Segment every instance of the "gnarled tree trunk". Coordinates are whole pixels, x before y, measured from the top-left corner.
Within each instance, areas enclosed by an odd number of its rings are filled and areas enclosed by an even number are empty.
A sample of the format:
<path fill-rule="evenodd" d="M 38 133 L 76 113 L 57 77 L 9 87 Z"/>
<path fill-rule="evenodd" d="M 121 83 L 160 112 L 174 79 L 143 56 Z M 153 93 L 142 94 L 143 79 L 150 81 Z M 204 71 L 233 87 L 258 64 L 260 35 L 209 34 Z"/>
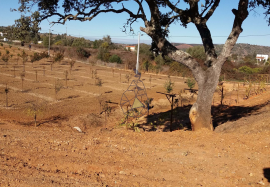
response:
<path fill-rule="evenodd" d="M 205 71 L 203 78 L 202 79 L 202 80 L 197 81 L 199 89 L 198 94 L 197 100 L 196 101 L 191 108 L 189 113 L 189 117 L 191 122 L 192 130 L 197 130 L 202 128 L 206 128 L 210 130 L 214 130 L 213 129 L 211 114 L 211 108 L 213 95 L 217 86 L 220 74 L 220 68 L 210 68 Z"/>

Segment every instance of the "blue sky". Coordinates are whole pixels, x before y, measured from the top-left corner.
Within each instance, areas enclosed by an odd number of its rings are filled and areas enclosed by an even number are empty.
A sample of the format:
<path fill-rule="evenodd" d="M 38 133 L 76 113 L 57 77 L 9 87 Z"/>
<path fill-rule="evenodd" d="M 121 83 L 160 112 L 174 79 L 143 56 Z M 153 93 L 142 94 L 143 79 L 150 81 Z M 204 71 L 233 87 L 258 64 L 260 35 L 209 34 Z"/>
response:
<path fill-rule="evenodd" d="M 137 43 L 137 37 L 126 34 L 120 30 L 128 17 L 126 13 L 119 14 L 109 13 L 101 14 L 90 22 L 69 21 L 64 25 L 54 25 L 52 28 L 48 21 L 52 21 L 56 18 L 49 18 L 49 20 L 44 20 L 41 24 L 41 32 L 48 32 L 51 27 L 53 33 L 58 34 L 65 33 L 67 28 L 68 35 L 78 36 L 88 38 L 92 40 L 101 38 L 106 35 L 110 35 L 114 42 L 129 43 Z M 249 17 L 243 22 L 243 30 L 237 43 L 245 43 L 257 45 L 270 46 L 270 28 L 267 23 L 263 13 L 263 9 L 258 8 L 254 11 L 250 12 Z M 215 44 L 223 44 L 226 40 L 232 27 L 234 16 L 231 11 L 233 8 L 237 8 L 238 4 L 238 0 L 221 0 L 220 6 L 219 6 L 214 14 L 208 22 L 208 26 L 211 32 Z M 197 30 L 193 24 L 188 24 L 188 28 L 184 28 L 178 23 L 170 25 L 170 31 L 168 41 L 173 42 L 195 44 L 200 44 L 202 43 Z M 0 11 L 0 26 L 6 26 L 14 24 L 14 20 L 20 18 L 20 13 L 16 12 L 10 12 L 10 8 L 18 8 L 18 0 L 0 0 L 1 4 Z M 143 33 L 142 33 L 141 40 L 142 43 L 150 43 L 152 39 Z M 139 27 L 144 25 L 142 21 L 133 24 L 133 27 L 136 34 L 139 31 Z M 129 2 L 125 6 L 136 12 L 136 4 Z M 149 16 L 149 12 L 147 12 L 148 18 Z M 261 35 L 267 35 L 265 36 L 259 36 Z"/>

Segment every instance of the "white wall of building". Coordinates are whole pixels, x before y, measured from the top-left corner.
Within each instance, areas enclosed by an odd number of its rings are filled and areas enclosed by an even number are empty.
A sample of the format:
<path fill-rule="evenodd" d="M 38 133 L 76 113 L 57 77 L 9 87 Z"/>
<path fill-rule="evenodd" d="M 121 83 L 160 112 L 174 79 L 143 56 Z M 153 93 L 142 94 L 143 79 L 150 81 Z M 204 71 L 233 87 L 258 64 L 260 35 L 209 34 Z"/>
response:
<path fill-rule="evenodd" d="M 257 53 L 256 58 L 259 62 L 260 61 L 264 60 L 267 61 L 268 59 L 268 55 L 258 54 Z"/>

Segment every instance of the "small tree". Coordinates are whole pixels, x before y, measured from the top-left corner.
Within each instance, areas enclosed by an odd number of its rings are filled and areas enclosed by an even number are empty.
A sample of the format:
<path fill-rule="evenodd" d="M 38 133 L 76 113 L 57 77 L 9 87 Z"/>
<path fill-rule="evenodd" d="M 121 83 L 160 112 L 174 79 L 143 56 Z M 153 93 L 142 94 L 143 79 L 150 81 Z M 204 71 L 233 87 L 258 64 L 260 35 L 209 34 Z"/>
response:
<path fill-rule="evenodd" d="M 28 55 L 26 54 L 24 50 L 23 50 L 21 55 L 20 56 L 22 59 L 23 67 L 23 71 L 25 71 L 25 63 L 26 63 L 28 59 Z"/>
<path fill-rule="evenodd" d="M 67 83 L 68 75 L 68 71 L 66 70 L 65 69 L 64 73 L 66 85 L 67 88 Z"/>
<path fill-rule="evenodd" d="M 70 75 L 72 70 L 72 69 L 76 62 L 75 60 L 71 60 L 69 61 L 70 69 Z"/>
<path fill-rule="evenodd" d="M 28 106 L 27 112 L 26 110 L 28 116 L 34 117 L 35 125 L 36 128 L 37 126 L 37 116 L 41 114 L 42 114 L 42 111 L 43 113 L 45 107 L 44 104 L 33 102 L 29 108 Z"/>
<path fill-rule="evenodd" d="M 109 115 L 110 115 L 112 111 L 112 106 L 111 108 L 108 104 L 108 102 L 105 102 L 103 106 L 103 110 L 105 114 L 105 127 L 106 129 L 107 121 L 107 117 L 109 117 Z"/>
<path fill-rule="evenodd" d="M 103 84 L 102 80 L 98 77 L 97 76 L 95 83 L 95 85 L 99 87 L 99 95 L 100 93 L 100 88 Z"/>
<path fill-rule="evenodd" d="M 131 77 L 131 74 L 126 74 L 125 77 L 127 80 L 129 85 L 129 81 Z"/>
<path fill-rule="evenodd" d="M 150 84 L 150 89 L 151 87 L 151 82 L 152 78 L 150 74 L 149 80 Z"/>
<path fill-rule="evenodd" d="M 22 92 L 23 90 L 23 83 L 25 76 L 25 72 L 24 71 L 20 73 L 20 75 L 22 82 Z"/>
<path fill-rule="evenodd" d="M 193 79 L 189 79 L 191 78 L 187 79 L 187 81 L 185 82 L 189 88 L 189 89 L 193 89 L 196 83 L 197 82 Z"/>
<path fill-rule="evenodd" d="M 174 84 L 171 80 L 170 76 L 168 76 L 168 80 L 164 83 L 164 88 L 166 89 L 167 93 L 169 93 L 173 90 Z"/>
<path fill-rule="evenodd" d="M 51 66 L 51 70 L 52 72 L 52 67 L 54 63 L 59 62 L 61 62 L 64 58 L 64 54 L 60 52 L 57 52 L 53 57 L 51 61 L 50 62 Z"/>
<path fill-rule="evenodd" d="M 57 102 L 57 95 L 59 91 L 63 88 L 63 86 L 60 80 L 58 78 L 55 83 L 55 98 Z"/>
<path fill-rule="evenodd" d="M 7 83 L 6 86 L 5 90 L 6 96 L 6 107 L 8 107 L 8 98 L 9 88 L 7 87 Z"/>
<path fill-rule="evenodd" d="M 2 56 L 2 59 L 5 63 L 6 67 L 7 67 L 9 59 L 9 55 L 7 54 L 6 54 Z"/>

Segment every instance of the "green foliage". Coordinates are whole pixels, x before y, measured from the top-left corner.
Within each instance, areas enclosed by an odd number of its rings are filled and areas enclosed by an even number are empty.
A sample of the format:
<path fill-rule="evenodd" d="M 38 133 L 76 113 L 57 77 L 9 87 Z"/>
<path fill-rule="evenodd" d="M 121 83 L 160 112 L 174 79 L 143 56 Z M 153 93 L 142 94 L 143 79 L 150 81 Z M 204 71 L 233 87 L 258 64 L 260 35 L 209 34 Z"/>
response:
<path fill-rule="evenodd" d="M 117 55 L 113 54 L 115 55 L 112 55 L 109 59 L 109 61 L 114 63 L 115 62 L 119 64 L 123 63 L 122 62 L 121 58 Z"/>
<path fill-rule="evenodd" d="M 187 79 L 187 81 L 185 82 L 189 88 L 189 89 L 193 89 L 196 83 L 195 79 L 189 79 L 191 78 Z"/>
<path fill-rule="evenodd" d="M 154 57 L 152 51 L 150 51 L 151 46 L 143 43 L 141 44 L 140 45 L 139 54 L 142 55 L 143 55 L 149 59 L 154 59 Z M 135 47 L 136 51 L 137 51 L 138 46 Z"/>
<path fill-rule="evenodd" d="M 10 51 L 6 49 L 6 53 L 7 55 L 11 52 Z"/>
<path fill-rule="evenodd" d="M 63 45 L 63 42 L 60 40 L 56 42 L 55 41 L 54 45 Z"/>
<path fill-rule="evenodd" d="M 243 66 L 239 68 L 238 67 L 238 71 L 248 74 L 258 73 L 258 72 L 262 71 L 262 68 L 252 68 L 247 66 Z"/>
<path fill-rule="evenodd" d="M 49 56 L 46 52 L 38 53 L 34 52 L 34 53 L 30 58 L 30 59 L 32 63 L 36 61 L 38 61 L 44 58 L 48 58 Z"/>
<path fill-rule="evenodd" d="M 90 54 L 88 51 L 81 47 L 79 47 L 76 49 L 76 53 L 79 58 L 89 58 Z"/>
<path fill-rule="evenodd" d="M 164 87 L 167 93 L 170 93 L 173 89 L 174 85 L 175 84 L 171 81 L 170 76 L 168 76 L 168 80 L 164 83 Z"/>
<path fill-rule="evenodd" d="M 23 50 L 21 55 L 20 56 L 22 59 L 24 65 L 28 59 L 28 55 L 26 54 L 24 50 Z"/>
<path fill-rule="evenodd" d="M 206 60 L 206 57 L 204 48 L 201 46 L 193 46 L 195 47 L 188 48 L 186 52 L 188 53 L 193 57 L 197 59 Z"/>
<path fill-rule="evenodd" d="M 3 43 L 0 43 L 0 46 L 3 46 Z"/>
<path fill-rule="evenodd" d="M 33 15 L 30 18 L 29 16 L 21 15 L 21 18 L 17 20 L 15 20 L 15 24 L 9 28 L 9 32 L 7 33 L 13 33 L 16 38 L 22 41 L 30 42 L 31 40 L 37 36 L 39 29 L 40 31 L 39 24 L 40 23 L 38 20 L 40 17 L 40 15 L 38 11 L 35 12 L 31 14 Z"/>
<path fill-rule="evenodd" d="M 74 39 L 75 38 L 66 38 L 68 39 L 63 39 L 62 41 L 64 46 L 72 46 Z"/>
<path fill-rule="evenodd" d="M 190 71 L 187 67 L 180 63 L 175 61 L 174 61 L 170 64 L 170 68 L 169 70 L 172 74 L 181 75 L 182 75 L 184 78 L 186 74 L 188 74 L 186 73 Z"/>
<path fill-rule="evenodd" d="M 100 48 L 100 47 L 103 42 L 102 40 L 95 40 L 93 43 L 93 48 L 96 49 Z"/>
<path fill-rule="evenodd" d="M 251 54 L 248 55 L 243 58 L 243 59 L 242 63 L 253 64 L 255 64 L 257 62 L 256 59 L 256 54 L 251 55 Z"/>
<path fill-rule="evenodd" d="M 47 48 L 48 48 L 49 44 L 49 36 L 43 36 L 43 46 Z M 53 44 L 53 40 L 51 36 L 50 38 L 50 46 L 54 45 Z"/>
<path fill-rule="evenodd" d="M 110 57 L 110 54 L 108 50 L 108 44 L 109 43 L 105 42 L 99 47 L 97 58 L 103 61 L 108 62 Z"/>
<path fill-rule="evenodd" d="M 59 52 L 57 52 L 53 58 L 54 63 L 55 62 L 59 62 L 63 60 L 64 58 L 64 54 Z"/>
<path fill-rule="evenodd" d="M 89 48 L 91 45 L 90 41 L 85 39 L 86 38 L 75 38 L 71 46 L 76 47 L 80 47 Z"/>
<path fill-rule="evenodd" d="M 149 70 L 153 70 L 154 68 L 153 64 L 151 63 L 147 60 L 145 60 L 142 65 L 142 68 L 143 70 L 148 72 Z"/>

